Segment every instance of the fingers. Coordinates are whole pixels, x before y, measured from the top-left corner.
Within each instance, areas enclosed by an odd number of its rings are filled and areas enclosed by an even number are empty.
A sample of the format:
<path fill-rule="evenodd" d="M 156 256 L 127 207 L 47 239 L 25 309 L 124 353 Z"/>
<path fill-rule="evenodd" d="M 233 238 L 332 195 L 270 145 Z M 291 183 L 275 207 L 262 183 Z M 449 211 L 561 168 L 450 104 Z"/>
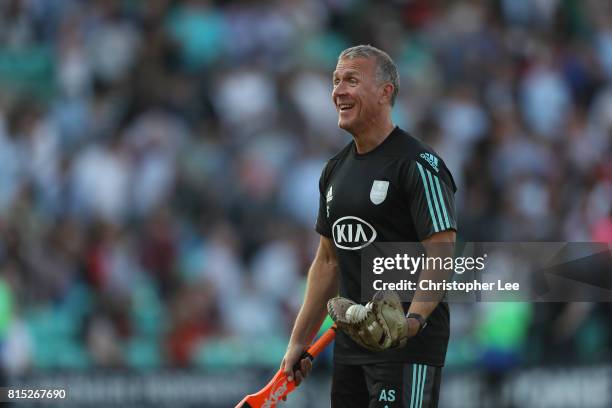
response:
<path fill-rule="evenodd" d="M 312 362 L 310 358 L 304 358 L 306 359 L 302 359 L 301 362 L 300 369 L 305 379 L 308 376 L 312 368 Z"/>
<path fill-rule="evenodd" d="M 286 357 L 282 360 L 281 365 L 281 369 L 284 373 L 289 381 L 293 381 L 293 375 L 292 364 L 291 364 L 287 362 L 287 357 Z"/>
<path fill-rule="evenodd" d="M 302 381 L 308 376 L 312 368 L 312 362 L 310 358 L 300 358 L 301 352 L 300 354 L 288 352 L 281 362 L 280 369 L 285 375 L 289 381 L 295 381 L 295 385 L 299 386 Z"/>
<path fill-rule="evenodd" d="M 312 362 L 309 358 L 305 358 L 301 360 L 299 365 L 299 369 L 295 371 L 295 381 L 296 387 L 300 385 L 303 380 L 309 375 L 312 368 Z"/>
<path fill-rule="evenodd" d="M 304 378 L 301 371 L 300 370 L 296 370 L 298 371 L 295 371 L 295 384 L 297 388 L 300 385 Z"/>

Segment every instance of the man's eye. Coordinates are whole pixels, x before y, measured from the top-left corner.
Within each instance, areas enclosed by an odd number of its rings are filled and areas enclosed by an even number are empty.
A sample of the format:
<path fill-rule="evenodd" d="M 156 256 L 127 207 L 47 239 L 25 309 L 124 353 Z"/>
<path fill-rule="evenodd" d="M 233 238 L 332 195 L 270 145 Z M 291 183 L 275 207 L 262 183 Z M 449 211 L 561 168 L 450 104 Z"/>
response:
<path fill-rule="evenodd" d="M 353 78 L 352 78 L 349 80 L 350 84 L 354 85 L 358 83 L 357 79 Z"/>
<path fill-rule="evenodd" d="M 333 80 L 333 85 L 338 85 L 340 81 L 338 79 L 334 79 L 336 80 Z"/>

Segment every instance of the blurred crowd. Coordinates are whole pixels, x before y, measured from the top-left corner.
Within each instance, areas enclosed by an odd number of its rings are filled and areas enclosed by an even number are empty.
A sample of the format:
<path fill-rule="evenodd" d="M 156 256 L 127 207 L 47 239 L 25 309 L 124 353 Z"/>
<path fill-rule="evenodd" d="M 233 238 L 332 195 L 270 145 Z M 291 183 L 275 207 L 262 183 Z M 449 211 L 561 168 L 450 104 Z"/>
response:
<path fill-rule="evenodd" d="M 394 122 L 434 147 L 452 171 L 458 186 L 459 238 L 463 241 L 612 241 L 612 3 L 602 0 L 391 1 L 313 0 L 8 0 L 0 2 L 0 354 L 3 371 L 13 376 L 34 369 L 108 367 L 225 367 L 242 364 L 277 365 L 284 351 L 290 327 L 301 302 L 306 272 L 318 240 L 313 228 L 318 206 L 318 180 L 324 162 L 351 139 L 339 128 L 331 97 L 331 73 L 342 48 L 367 42 L 386 50 L 398 62 L 402 86 L 394 112 Z M 448 365 L 503 368 L 526 362 L 595 361 L 612 357 L 612 314 L 604 304 L 500 304 L 456 305 Z"/>

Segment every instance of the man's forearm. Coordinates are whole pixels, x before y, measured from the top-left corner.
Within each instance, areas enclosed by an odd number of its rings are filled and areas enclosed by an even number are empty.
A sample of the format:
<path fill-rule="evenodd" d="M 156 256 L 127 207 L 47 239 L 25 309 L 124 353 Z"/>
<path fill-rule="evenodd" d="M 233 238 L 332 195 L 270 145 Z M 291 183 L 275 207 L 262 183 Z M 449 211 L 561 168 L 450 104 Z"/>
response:
<path fill-rule="evenodd" d="M 324 260 L 315 260 L 311 266 L 309 271 L 306 292 L 304 300 L 295 322 L 291 337 L 290 344 L 304 346 L 310 343 L 318 331 L 327 313 L 326 304 L 329 299 L 337 295 L 338 291 L 338 268 L 336 264 L 323 261 Z"/>
<path fill-rule="evenodd" d="M 448 277 L 449 274 L 443 271 L 439 271 L 434 269 L 422 269 L 414 296 L 409 308 L 408 313 L 417 314 L 423 317 L 423 319 L 427 320 L 443 298 L 446 292 L 442 290 L 438 291 L 424 291 L 420 289 L 420 281 L 424 280 L 434 282 L 440 282 Z M 418 320 L 409 318 L 407 321 L 407 333 L 409 337 L 416 335 L 423 328 Z M 427 256 L 433 256 L 429 252 Z"/>
<path fill-rule="evenodd" d="M 420 281 L 441 282 L 451 276 L 452 271 L 448 271 L 431 268 L 423 268 L 420 273 L 419 282 L 412 302 L 409 308 L 409 312 L 418 314 L 427 319 L 442 299 L 446 293 L 444 290 L 434 291 L 425 291 L 420 289 Z M 451 231 L 445 231 L 434 236 L 429 240 L 423 242 L 428 257 L 438 257 L 443 259 L 454 255 L 455 232 Z"/>
<path fill-rule="evenodd" d="M 424 291 L 418 288 L 415 292 L 413 300 L 410 305 L 409 309 L 409 313 L 415 313 L 420 315 L 425 319 L 427 319 L 442 299 L 445 293 L 443 290 L 437 291 Z M 435 282 L 441 282 L 443 279 L 437 271 L 433 270 L 422 270 L 420 275 L 419 282 L 423 280 Z M 417 288 L 420 286 L 418 283 Z"/>

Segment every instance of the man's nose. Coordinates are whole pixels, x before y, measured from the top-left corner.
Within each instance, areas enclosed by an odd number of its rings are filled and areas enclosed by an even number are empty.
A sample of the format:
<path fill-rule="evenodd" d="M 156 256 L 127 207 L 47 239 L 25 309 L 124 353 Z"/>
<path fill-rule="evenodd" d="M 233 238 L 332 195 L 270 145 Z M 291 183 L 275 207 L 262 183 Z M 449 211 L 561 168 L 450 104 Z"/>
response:
<path fill-rule="evenodd" d="M 341 83 L 334 87 L 333 91 L 332 92 L 332 98 L 334 98 L 334 99 L 339 96 L 343 95 L 346 93 L 345 90 L 346 89 L 344 83 L 341 82 Z"/>

